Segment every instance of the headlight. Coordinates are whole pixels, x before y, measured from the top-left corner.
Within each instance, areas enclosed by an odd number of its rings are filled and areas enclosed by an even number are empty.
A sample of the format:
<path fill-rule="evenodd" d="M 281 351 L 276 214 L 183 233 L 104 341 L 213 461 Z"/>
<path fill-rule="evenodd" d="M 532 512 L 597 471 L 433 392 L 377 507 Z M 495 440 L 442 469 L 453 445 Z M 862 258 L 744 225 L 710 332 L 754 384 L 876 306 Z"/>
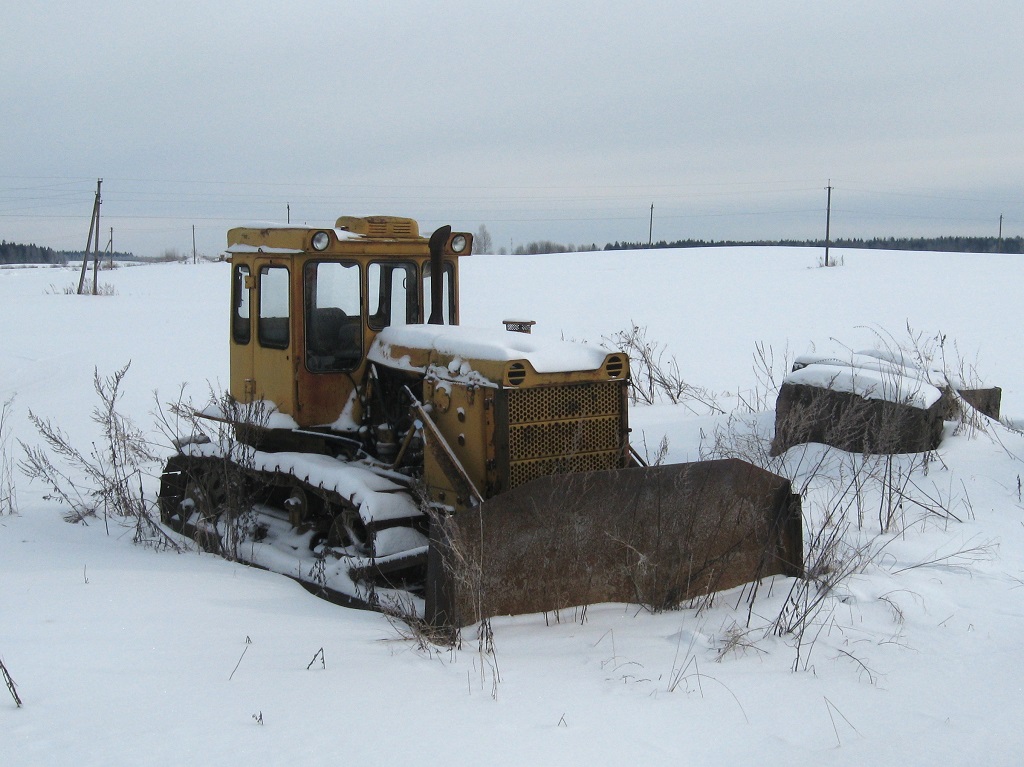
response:
<path fill-rule="evenodd" d="M 451 241 L 451 248 L 454 253 L 461 253 L 467 248 L 467 238 L 463 235 L 460 234 L 453 237 Z"/>
<path fill-rule="evenodd" d="M 313 235 L 312 240 L 312 246 L 315 251 L 324 251 L 330 244 L 330 237 L 327 232 L 320 231 Z"/>

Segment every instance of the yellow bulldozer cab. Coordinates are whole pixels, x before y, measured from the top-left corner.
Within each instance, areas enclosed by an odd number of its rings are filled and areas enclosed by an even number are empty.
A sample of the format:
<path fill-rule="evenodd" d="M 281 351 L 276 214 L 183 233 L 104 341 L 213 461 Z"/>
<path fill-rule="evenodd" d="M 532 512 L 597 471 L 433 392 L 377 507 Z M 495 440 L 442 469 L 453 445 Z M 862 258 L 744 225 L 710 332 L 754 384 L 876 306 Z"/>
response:
<path fill-rule="evenodd" d="M 298 427 L 328 426 L 344 431 L 356 428 L 361 420 L 361 404 L 355 390 L 366 374 L 367 352 L 377 334 L 386 327 L 422 323 L 433 317 L 443 324 L 458 324 L 458 258 L 471 254 L 472 236 L 467 233 L 450 233 L 443 242 L 440 292 L 434 288 L 429 240 L 420 236 L 417 223 L 412 219 L 380 216 L 359 218 L 345 216 L 329 229 L 300 226 L 239 227 L 228 231 L 228 249 L 232 266 L 232 304 L 230 338 L 230 395 L 241 403 L 262 402 L 275 412 L 290 417 Z"/>

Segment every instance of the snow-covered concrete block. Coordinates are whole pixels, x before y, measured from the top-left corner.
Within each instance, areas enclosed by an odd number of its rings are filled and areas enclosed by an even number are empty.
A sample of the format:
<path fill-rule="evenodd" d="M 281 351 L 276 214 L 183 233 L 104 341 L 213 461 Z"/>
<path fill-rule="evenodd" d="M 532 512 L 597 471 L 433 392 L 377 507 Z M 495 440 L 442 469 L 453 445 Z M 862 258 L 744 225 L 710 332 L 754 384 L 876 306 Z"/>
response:
<path fill-rule="evenodd" d="M 927 382 L 925 377 L 899 367 L 857 366 L 856 361 L 842 365 L 835 360 L 822 360 L 809 363 L 787 376 L 777 397 L 775 434 L 771 452 L 777 455 L 798 444 L 816 442 L 853 452 L 878 454 L 920 452 L 935 449 L 941 441 L 943 422 L 943 399 L 941 390 Z"/>

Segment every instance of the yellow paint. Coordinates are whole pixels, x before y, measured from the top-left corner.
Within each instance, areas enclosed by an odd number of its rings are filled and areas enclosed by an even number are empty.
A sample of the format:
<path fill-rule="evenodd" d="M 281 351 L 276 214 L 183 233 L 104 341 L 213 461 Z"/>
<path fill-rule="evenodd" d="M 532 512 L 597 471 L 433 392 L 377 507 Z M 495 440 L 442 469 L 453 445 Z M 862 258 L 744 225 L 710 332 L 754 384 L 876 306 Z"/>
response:
<path fill-rule="evenodd" d="M 415 271 L 417 316 L 411 321 L 424 322 L 424 275 L 429 264 L 428 239 L 420 236 L 417 223 L 411 219 L 377 216 L 365 218 L 341 217 L 331 229 L 302 226 L 248 227 L 231 228 L 227 236 L 233 277 L 238 268 L 248 269 L 248 276 L 238 283 L 246 294 L 249 310 L 248 340 L 240 340 L 234 332 L 246 318 L 236 318 L 237 307 L 231 307 L 230 395 L 244 403 L 254 400 L 271 400 L 280 412 L 292 416 L 301 427 L 326 426 L 337 422 L 354 388 L 363 386 L 368 372 L 365 354 L 380 328 L 368 315 L 370 296 L 369 271 L 408 262 Z M 325 372 L 313 370 L 307 356 L 307 331 L 304 313 L 304 274 L 308 264 L 350 264 L 359 271 L 359 314 L 348 318 L 357 322 L 362 354 L 360 361 L 349 370 Z M 273 343 L 261 337 L 261 313 L 277 313 L 263 319 L 263 327 L 270 330 L 281 311 L 264 310 L 270 286 L 261 286 L 261 274 L 278 274 L 285 269 L 289 277 L 287 316 L 275 325 L 287 325 L 286 343 Z M 446 247 L 445 262 L 451 273 L 452 324 L 458 323 L 458 257 L 471 254 L 472 234 L 455 232 Z M 452 253 L 450 242 L 457 234 L 466 238 L 469 244 L 461 254 Z M 351 415 L 357 423 L 362 416 L 358 402 Z M 319 250 L 313 244 L 322 242 L 326 245 Z"/>

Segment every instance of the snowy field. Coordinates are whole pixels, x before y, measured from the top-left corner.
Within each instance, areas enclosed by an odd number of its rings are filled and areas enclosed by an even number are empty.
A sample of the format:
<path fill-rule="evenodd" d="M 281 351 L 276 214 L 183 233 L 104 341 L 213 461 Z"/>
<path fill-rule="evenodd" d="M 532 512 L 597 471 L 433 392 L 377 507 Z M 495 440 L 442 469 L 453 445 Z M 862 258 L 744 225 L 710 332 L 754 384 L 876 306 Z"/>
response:
<path fill-rule="evenodd" d="M 470 629 L 461 650 L 423 649 L 381 615 L 331 606 L 285 578 L 194 552 L 179 554 L 138 547 L 117 523 L 66 524 L 44 487 L 15 472 L 18 514 L 0 516 L 0 657 L 18 686 L 22 708 L 0 687 L 0 765 L 356 764 L 363 765 L 683 764 L 1016 765 L 1024 758 L 1024 667 L 1020 639 L 1024 631 L 1024 437 L 998 423 L 982 422 L 965 431 L 948 424 L 938 456 L 900 458 L 895 470 L 912 469 L 913 498 L 879 522 L 881 497 L 870 485 L 855 501 L 841 493 L 858 459 L 816 447 L 792 449 L 777 466 L 807 486 L 805 536 L 842 532 L 828 569 L 810 587 L 803 633 L 774 631 L 798 582 L 780 577 L 764 582 L 751 603 L 749 590 L 735 589 L 704 603 L 653 615 L 634 605 L 603 605 L 551 615 L 494 619 L 494 655 L 479 655 Z M 469 258 L 462 266 L 463 325 L 495 327 L 506 317 L 536 319 L 535 334 L 596 343 L 636 323 L 676 361 L 686 382 L 711 391 L 726 408 L 758 400 L 766 376 L 755 360 L 758 346 L 772 357 L 777 378 L 794 354 L 842 353 L 912 341 L 957 371 L 975 369 L 983 382 L 1003 387 L 1003 416 L 1024 423 L 1024 356 L 1019 352 L 1020 256 L 839 251 L 843 266 L 818 269 L 819 250 L 748 248 Z M 81 297 L 63 293 L 78 277 L 69 269 L 0 269 L 0 403 L 13 397 L 6 427 L 8 460 L 20 460 L 18 441 L 39 444 L 27 413 L 52 419 L 84 450 L 95 440 L 93 370 L 107 376 L 130 361 L 121 408 L 156 440 L 155 401 L 176 399 L 182 385 L 198 404 L 227 385 L 228 271 L 225 264 L 129 266 L 100 274 L 113 296 Z M 634 441 L 653 447 L 667 434 L 671 461 L 694 460 L 730 422 L 699 407 L 664 403 L 633 410 Z M 733 438 L 771 437 L 773 396 L 764 413 L 731 421 Z M 155 494 L 158 464 L 145 488 Z"/>

